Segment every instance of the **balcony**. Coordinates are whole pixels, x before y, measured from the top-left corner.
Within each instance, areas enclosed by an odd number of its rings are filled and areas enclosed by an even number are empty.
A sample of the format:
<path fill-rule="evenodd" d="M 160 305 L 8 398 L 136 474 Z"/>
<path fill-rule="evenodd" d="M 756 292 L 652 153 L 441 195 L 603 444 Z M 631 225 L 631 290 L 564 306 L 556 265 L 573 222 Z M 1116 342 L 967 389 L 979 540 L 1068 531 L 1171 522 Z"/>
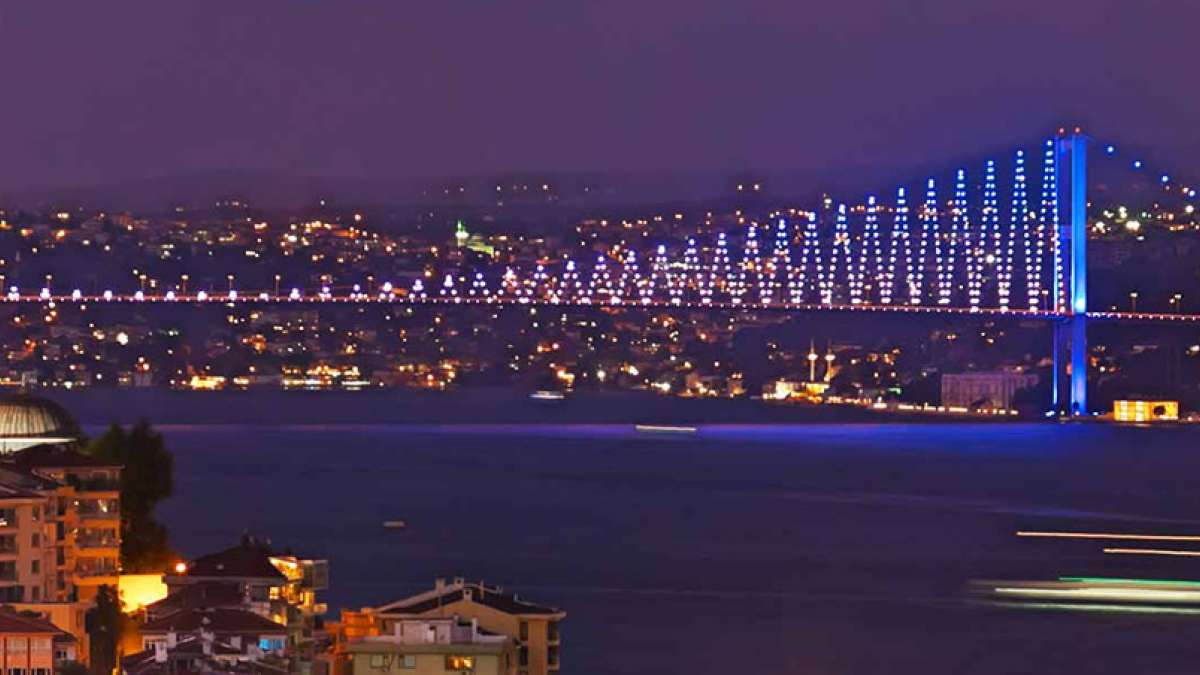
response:
<path fill-rule="evenodd" d="M 79 500 L 76 511 L 80 519 L 89 520 L 115 520 L 120 518 L 119 505 L 116 500 L 95 499 L 97 500 Z"/>
<path fill-rule="evenodd" d="M 80 548 L 86 549 L 107 548 L 115 548 L 119 547 L 119 539 L 115 531 L 105 530 L 96 531 L 82 530 L 77 535 L 75 541 L 76 545 Z"/>
<path fill-rule="evenodd" d="M 112 478 L 82 478 L 75 476 L 67 476 L 66 481 L 68 484 L 75 488 L 77 492 L 110 492 L 114 493 L 119 492 L 120 488 L 119 480 Z"/>

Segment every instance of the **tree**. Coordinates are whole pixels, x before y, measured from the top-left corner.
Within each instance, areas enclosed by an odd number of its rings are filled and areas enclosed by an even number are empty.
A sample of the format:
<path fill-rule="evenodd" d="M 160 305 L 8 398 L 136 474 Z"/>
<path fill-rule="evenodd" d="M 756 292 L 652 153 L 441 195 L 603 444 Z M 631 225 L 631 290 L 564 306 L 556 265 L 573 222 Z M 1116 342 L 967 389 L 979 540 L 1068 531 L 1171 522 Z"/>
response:
<path fill-rule="evenodd" d="M 173 487 L 173 456 L 166 448 L 162 437 L 143 419 L 127 432 L 116 423 L 103 435 L 86 446 L 84 453 L 123 466 L 120 485 L 121 503 L 121 556 L 123 569 L 130 571 L 159 571 L 169 566 L 176 556 L 170 548 L 166 528 L 156 520 L 154 513 L 156 505 L 171 494 Z"/>
<path fill-rule="evenodd" d="M 89 660 L 94 674 L 101 675 L 112 673 L 116 665 L 116 657 L 122 625 L 121 608 L 116 589 L 108 585 L 102 585 L 98 589 L 95 599 L 95 605 L 86 615 L 86 629 L 90 639 Z"/>

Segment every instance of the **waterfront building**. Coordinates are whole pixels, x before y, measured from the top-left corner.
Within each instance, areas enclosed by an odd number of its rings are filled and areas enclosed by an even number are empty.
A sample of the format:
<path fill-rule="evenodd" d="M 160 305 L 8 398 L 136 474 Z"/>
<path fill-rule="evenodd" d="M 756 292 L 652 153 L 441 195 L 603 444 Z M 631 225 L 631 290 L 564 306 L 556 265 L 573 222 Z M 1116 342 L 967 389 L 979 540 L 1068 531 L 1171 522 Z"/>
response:
<path fill-rule="evenodd" d="M 1115 400 L 1113 406 L 1113 420 L 1119 422 L 1146 422 L 1177 421 L 1179 417 L 1179 402 L 1172 400 Z"/>
<path fill-rule="evenodd" d="M 1038 375 L 1004 371 L 1000 372 L 978 372 L 943 374 L 941 378 L 941 404 L 948 408 L 989 409 L 1009 410 L 1013 408 L 1014 395 L 1020 390 L 1035 387 L 1038 382 Z"/>
<path fill-rule="evenodd" d="M 490 587 L 481 582 L 469 582 L 457 577 L 450 584 L 439 578 L 431 590 L 383 605 L 358 611 L 343 610 L 342 619 L 336 630 L 333 647 L 334 675 L 354 675 L 351 671 L 339 668 L 340 660 L 353 644 L 377 636 L 394 635 L 403 630 L 405 623 L 418 619 L 472 619 L 482 630 L 512 639 L 514 655 L 513 674 L 518 675 L 545 675 L 559 670 L 561 638 L 560 624 L 567 614 L 561 610 L 527 601 L 499 587 Z"/>
<path fill-rule="evenodd" d="M 339 656 L 341 662 L 334 669 L 346 675 L 373 675 L 390 672 L 424 674 L 428 673 L 467 672 L 477 675 L 512 675 L 518 672 L 513 639 L 480 629 L 478 621 L 454 616 L 447 618 L 407 619 L 394 622 L 391 633 L 362 637 L 348 642 Z"/>

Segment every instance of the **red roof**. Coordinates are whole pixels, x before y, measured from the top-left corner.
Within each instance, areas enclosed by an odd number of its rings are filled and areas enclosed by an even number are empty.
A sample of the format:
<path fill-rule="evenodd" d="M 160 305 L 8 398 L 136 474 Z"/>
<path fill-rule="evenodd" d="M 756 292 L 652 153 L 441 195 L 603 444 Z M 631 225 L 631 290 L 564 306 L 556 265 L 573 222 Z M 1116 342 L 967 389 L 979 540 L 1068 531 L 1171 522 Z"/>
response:
<path fill-rule="evenodd" d="M 57 635 L 65 632 L 49 621 L 41 617 L 14 611 L 10 608 L 0 608 L 0 633 L 27 634 L 48 634 Z"/>

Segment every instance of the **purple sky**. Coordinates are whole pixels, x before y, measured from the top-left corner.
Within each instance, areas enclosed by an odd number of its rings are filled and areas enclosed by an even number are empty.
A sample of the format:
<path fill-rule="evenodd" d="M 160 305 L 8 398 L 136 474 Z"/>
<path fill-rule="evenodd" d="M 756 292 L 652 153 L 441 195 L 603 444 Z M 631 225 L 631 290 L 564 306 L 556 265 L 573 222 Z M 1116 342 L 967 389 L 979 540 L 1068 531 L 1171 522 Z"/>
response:
<path fill-rule="evenodd" d="M 625 170 L 789 169 L 943 161 L 1037 139 L 1062 120 L 1081 119 L 1100 136 L 1143 147 L 1165 164 L 1186 167 L 1200 149 L 1197 34 L 1200 4 L 1194 0 L 801 0 L 540 0 L 252 0 L 73 2 L 6 2 L 0 9 L 0 180 L 9 187 L 70 185 L 233 168 L 334 176 L 386 178 L 520 169 Z"/>

